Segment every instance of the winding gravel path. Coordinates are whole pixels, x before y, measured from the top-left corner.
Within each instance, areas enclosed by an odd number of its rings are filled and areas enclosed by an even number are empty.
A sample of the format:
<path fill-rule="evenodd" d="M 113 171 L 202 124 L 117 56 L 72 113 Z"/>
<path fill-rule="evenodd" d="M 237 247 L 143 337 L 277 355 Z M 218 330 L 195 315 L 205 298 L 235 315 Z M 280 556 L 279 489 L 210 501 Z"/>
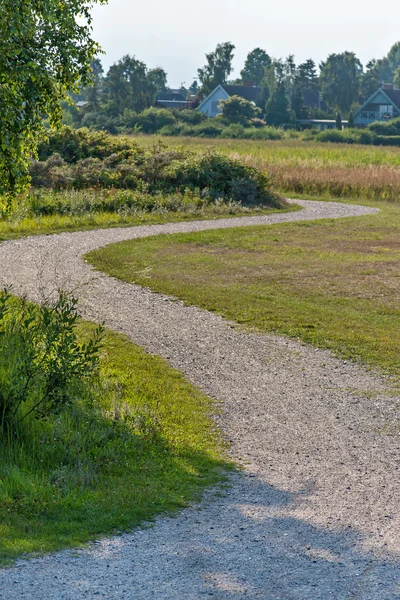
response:
<path fill-rule="evenodd" d="M 209 597 L 224 600 L 248 598 L 271 600 L 389 600 L 400 599 L 399 398 L 390 390 L 389 381 L 360 367 L 335 358 L 327 351 L 320 351 L 283 338 L 240 331 L 216 315 L 92 271 L 81 256 L 93 249 L 120 240 L 158 234 L 314 219 L 354 216 L 375 212 L 367 207 L 301 201 L 303 212 L 235 219 L 84 232 L 21 239 L 0 244 L 1 283 L 13 284 L 14 291 L 39 300 L 43 292 L 59 285 L 79 290 L 84 318 L 105 321 L 108 327 L 124 333 L 151 352 L 163 356 L 205 392 L 222 404 L 219 424 L 232 444 L 232 453 L 245 469 L 232 477 L 232 487 L 223 496 L 210 490 L 201 505 L 184 511 L 176 518 L 159 518 L 154 527 L 97 542 L 86 550 L 67 551 L 28 561 L 19 561 L 14 568 L 0 570 L 0 599 L 5 600 L 77 600 L 102 598 L 109 600 L 173 600 Z"/>

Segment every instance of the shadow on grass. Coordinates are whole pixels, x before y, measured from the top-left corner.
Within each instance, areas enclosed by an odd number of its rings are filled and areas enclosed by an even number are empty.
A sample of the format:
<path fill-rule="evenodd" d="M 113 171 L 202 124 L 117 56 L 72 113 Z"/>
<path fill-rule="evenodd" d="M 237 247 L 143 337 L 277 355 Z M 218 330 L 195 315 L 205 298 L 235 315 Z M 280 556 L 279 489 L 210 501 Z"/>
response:
<path fill-rule="evenodd" d="M 134 434 L 125 426 L 120 427 L 117 436 L 104 419 L 97 431 L 71 432 L 71 439 L 59 438 L 56 449 L 53 439 L 43 440 L 40 457 L 28 458 L 23 454 L 30 450 L 26 448 L 12 462 L 3 461 L 0 471 L 0 564 L 6 565 L 23 554 L 43 553 L 79 545 L 99 537 L 130 530 L 163 514 L 169 514 L 185 507 L 190 503 L 199 500 L 204 489 L 222 482 L 231 464 L 217 457 L 215 452 L 175 446 L 158 433 L 151 430 Z"/>
<path fill-rule="evenodd" d="M 255 478 L 233 474 L 233 486 L 226 496 L 217 495 L 203 507 L 186 510 L 176 519 L 162 519 L 155 527 L 100 542 L 93 547 L 73 555 L 69 552 L 18 564 L 18 578 L 11 591 L 5 585 L 11 574 L 9 570 L 0 571 L 0 598 L 14 599 L 37 598 L 43 586 L 51 585 L 52 594 L 49 598 L 79 599 L 89 597 L 144 600 L 150 598 L 170 599 L 175 598 L 195 599 L 210 596 L 222 600 L 242 600 L 248 598 L 271 600 L 324 600 L 331 598 L 338 600 L 395 600 L 400 598 L 399 558 L 388 555 L 381 559 L 362 550 L 363 534 L 349 527 L 333 530 L 306 522 L 291 515 L 289 510 L 299 501 L 297 496 L 277 489 Z M 56 565 L 59 577 L 53 580 Z M 37 575 L 39 566 L 41 575 L 39 582 Z"/>

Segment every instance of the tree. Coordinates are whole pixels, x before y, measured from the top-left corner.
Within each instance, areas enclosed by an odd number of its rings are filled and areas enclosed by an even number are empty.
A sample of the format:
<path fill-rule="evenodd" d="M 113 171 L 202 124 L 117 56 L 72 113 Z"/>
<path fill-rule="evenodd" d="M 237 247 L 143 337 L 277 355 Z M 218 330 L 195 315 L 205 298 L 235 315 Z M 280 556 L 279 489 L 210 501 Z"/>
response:
<path fill-rule="evenodd" d="M 123 114 L 126 109 L 140 112 L 154 105 L 156 97 L 158 91 L 165 89 L 167 77 L 165 71 L 159 67 L 155 69 L 148 70 L 145 64 L 134 57 L 126 54 L 119 62 L 111 66 L 107 74 L 107 81 L 106 88 L 108 103 L 108 111 L 111 116 L 117 116 Z"/>
<path fill-rule="evenodd" d="M 307 91 L 316 91 L 318 88 L 318 80 L 316 64 L 311 58 L 302 63 L 297 67 L 295 78 L 295 87 L 300 88 L 303 94 Z"/>
<path fill-rule="evenodd" d="M 341 130 L 342 130 L 342 119 L 341 114 L 339 111 L 336 116 L 335 122 L 336 128 L 336 129 Z"/>
<path fill-rule="evenodd" d="M 309 115 L 308 114 L 307 108 L 304 103 L 304 97 L 301 88 L 296 86 L 294 90 L 293 94 L 291 98 L 291 109 L 295 114 L 297 119 L 307 119 Z"/>
<path fill-rule="evenodd" d="M 161 67 L 157 67 L 148 71 L 147 76 L 148 81 L 153 88 L 153 93 L 157 94 L 159 92 L 165 92 L 167 89 L 167 74 Z"/>
<path fill-rule="evenodd" d="M 269 99 L 266 106 L 266 115 L 267 123 L 271 125 L 280 125 L 284 123 L 288 123 L 290 121 L 289 106 L 284 82 L 283 81 L 279 83 Z"/>
<path fill-rule="evenodd" d="M 87 111 L 98 111 L 100 108 L 100 97 L 102 90 L 104 82 L 103 74 L 104 72 L 101 61 L 97 58 L 92 61 L 90 66 L 92 73 L 92 80 L 91 84 L 84 91 L 83 97 L 88 101 Z"/>
<path fill-rule="evenodd" d="M 227 79 L 232 71 L 233 50 L 236 48 L 231 42 L 218 44 L 215 51 L 206 55 L 207 63 L 203 68 L 198 69 L 198 77 L 201 84 L 201 88 L 200 92 L 203 97 L 209 94 L 214 88 L 220 84 L 226 83 Z"/>
<path fill-rule="evenodd" d="M 354 53 L 346 51 L 340 54 L 333 54 L 329 55 L 326 61 L 320 64 L 320 80 L 321 90 L 326 100 L 331 106 L 344 112 L 348 112 L 352 103 L 357 100 L 360 92 L 360 87 L 362 72 L 362 66 L 359 60 Z"/>
<path fill-rule="evenodd" d="M 197 96 L 198 92 L 198 88 L 199 88 L 197 80 L 194 80 L 192 84 L 190 85 L 189 90 L 190 94 Z"/>
<path fill-rule="evenodd" d="M 20 191 L 29 183 L 28 170 L 28 159 L 35 152 L 37 144 L 44 132 L 43 115 L 49 118 L 51 126 L 55 127 L 60 123 L 62 115 L 61 103 L 69 90 L 77 89 L 78 84 L 87 85 L 90 80 L 90 63 L 100 48 L 91 38 L 91 9 L 94 3 L 105 3 L 107 0 L 68 0 L 68 4 L 53 0 L 1 0 L 0 8 L 0 193 L 8 198 Z"/>
<path fill-rule="evenodd" d="M 268 69 L 272 63 L 272 60 L 265 50 L 260 48 L 256 48 L 247 55 L 244 67 L 240 74 L 243 82 L 252 81 L 257 85 L 261 85 L 266 69 Z"/>
<path fill-rule="evenodd" d="M 250 120 L 259 116 L 262 111 L 251 102 L 239 96 L 235 95 L 228 99 L 220 102 L 223 117 L 232 123 L 239 123 L 243 125 L 248 124 Z"/>
<path fill-rule="evenodd" d="M 393 75 L 396 70 L 400 65 L 400 42 L 396 42 L 391 48 L 386 58 L 388 62 L 391 71 Z"/>
<path fill-rule="evenodd" d="M 361 85 L 362 95 L 364 99 L 368 98 L 380 87 L 382 83 L 379 64 L 375 59 L 373 59 L 367 63 L 366 67 L 366 71 L 363 75 Z"/>
<path fill-rule="evenodd" d="M 394 84 L 397 89 L 399 89 L 400 87 L 400 66 L 394 71 L 393 82 Z"/>

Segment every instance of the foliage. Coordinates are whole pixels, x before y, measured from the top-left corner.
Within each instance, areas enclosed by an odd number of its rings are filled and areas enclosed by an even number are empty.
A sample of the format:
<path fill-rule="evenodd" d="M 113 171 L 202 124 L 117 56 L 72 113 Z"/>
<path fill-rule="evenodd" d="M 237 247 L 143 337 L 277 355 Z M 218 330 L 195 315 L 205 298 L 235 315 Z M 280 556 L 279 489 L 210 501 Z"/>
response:
<path fill-rule="evenodd" d="M 212 402 L 192 386 L 163 360 L 148 354 L 120 335 L 107 331 L 103 339 L 99 376 L 82 389 L 67 410 L 45 420 L 24 421 L 21 437 L 11 443 L 0 444 L 0 564 L 28 552 L 47 552 L 70 546 L 76 546 L 100 536 L 134 528 L 158 515 L 176 511 L 199 497 L 204 489 L 221 481 L 224 477 L 223 470 L 231 466 L 223 457 L 222 443 L 211 419 L 213 408 Z M 78 329 L 79 343 L 83 343 L 93 335 L 94 325 L 82 322 Z"/>
<path fill-rule="evenodd" d="M 137 144 L 123 137 L 112 137 L 103 132 L 94 132 L 84 128 L 76 130 L 66 126 L 59 130 L 51 133 L 46 140 L 41 143 L 38 148 L 38 155 L 39 161 L 44 161 L 53 155 L 58 154 L 68 163 L 75 163 L 80 160 L 88 158 L 96 158 L 102 160 L 114 154 L 122 154 L 126 157 L 141 152 Z"/>
<path fill-rule="evenodd" d="M 62 291 L 56 301 L 48 301 L 38 308 L 24 300 L 19 302 L 14 300 L 7 291 L 3 290 L 0 294 L 0 435 L 11 437 L 15 437 L 19 423 L 29 415 L 42 418 L 58 413 L 73 401 L 73 394 L 77 392 L 77 385 L 92 378 L 98 369 L 99 361 L 98 354 L 103 329 L 99 327 L 92 338 L 86 343 L 82 344 L 77 343 L 76 328 L 79 321 L 77 310 L 77 299 Z"/>
<path fill-rule="evenodd" d="M 134 119 L 136 128 L 140 131 L 147 134 L 155 133 L 164 127 L 170 126 L 176 124 L 176 115 L 171 110 L 150 107 L 137 115 Z"/>
<path fill-rule="evenodd" d="M 133 110 L 139 112 L 154 105 L 157 92 L 162 91 L 166 86 L 166 73 L 160 68 L 149 70 L 144 63 L 129 55 L 126 55 L 115 64 L 111 66 L 108 72 L 105 87 L 105 93 L 107 101 L 107 111 L 109 115 L 116 116 L 124 113 L 126 109 Z"/>
<path fill-rule="evenodd" d="M 220 104 L 222 113 L 222 117 L 231 123 L 239 123 L 243 125 L 248 124 L 252 119 L 256 118 L 261 114 L 261 110 L 258 108 L 251 102 L 242 97 L 233 95 L 229 99 L 221 101 Z"/>
<path fill-rule="evenodd" d="M 61 118 L 60 102 L 78 82 L 87 83 L 90 77 L 90 62 L 98 50 L 98 46 L 91 38 L 91 6 L 106 0 L 69 0 L 68 4 L 62 6 L 57 0 L 46 0 L 30 2 L 23 0 L 2 0 L 0 7 L 0 104 L 0 194 L 15 194 L 28 184 L 27 168 L 29 156 L 34 153 L 39 136 L 43 133 L 43 116 L 48 117 L 53 126 L 58 124 Z"/>
<path fill-rule="evenodd" d="M 201 84 L 201 93 L 202 97 L 207 96 L 214 88 L 220 84 L 226 83 L 228 77 L 232 71 L 233 50 L 236 48 L 231 42 L 224 42 L 226 43 L 217 44 L 216 51 L 206 54 L 207 64 L 202 68 L 198 69 L 198 77 Z"/>
<path fill-rule="evenodd" d="M 247 204 L 262 204 L 279 206 L 279 200 L 271 191 L 267 176 L 246 165 L 239 161 L 214 152 L 196 153 L 182 147 L 168 148 L 160 143 L 147 150 L 138 147 L 136 143 L 123 138 L 111 138 L 102 133 L 94 133 L 66 128 L 48 141 L 41 149 L 41 157 L 46 160 L 34 162 L 31 167 L 32 183 L 38 187 L 49 187 L 57 190 L 94 188 L 131 190 L 136 193 L 126 194 L 123 202 L 126 208 L 140 205 L 141 199 L 148 204 L 150 196 L 164 194 L 185 194 L 188 189 L 198 194 L 205 200 L 219 198 Z M 118 203 L 113 205 L 114 211 L 123 207 L 114 199 Z"/>
<path fill-rule="evenodd" d="M 284 82 L 279 83 L 269 99 L 266 106 L 266 120 L 269 125 L 280 125 L 284 123 L 288 123 L 290 120 L 286 90 Z"/>
<path fill-rule="evenodd" d="M 295 84 L 296 88 L 300 88 L 303 93 L 307 91 L 315 91 L 318 87 L 318 80 L 316 64 L 312 59 L 308 59 L 297 67 L 295 75 Z"/>
<path fill-rule="evenodd" d="M 295 115 L 297 119 L 307 119 L 309 115 L 306 107 L 304 103 L 304 96 L 300 86 L 295 88 L 291 98 L 291 110 L 294 111 Z"/>
<path fill-rule="evenodd" d="M 327 102 L 332 106 L 344 112 L 348 112 L 354 101 L 357 100 L 360 90 L 362 71 L 362 66 L 359 60 L 354 53 L 346 51 L 340 54 L 332 54 L 328 56 L 327 60 L 322 62 L 320 66 L 320 79 L 321 90 Z"/>
<path fill-rule="evenodd" d="M 256 85 L 261 85 L 262 82 L 265 75 L 265 71 L 270 67 L 272 60 L 265 50 L 260 48 L 256 48 L 247 55 L 244 67 L 240 74 L 243 82 L 252 81 Z"/>

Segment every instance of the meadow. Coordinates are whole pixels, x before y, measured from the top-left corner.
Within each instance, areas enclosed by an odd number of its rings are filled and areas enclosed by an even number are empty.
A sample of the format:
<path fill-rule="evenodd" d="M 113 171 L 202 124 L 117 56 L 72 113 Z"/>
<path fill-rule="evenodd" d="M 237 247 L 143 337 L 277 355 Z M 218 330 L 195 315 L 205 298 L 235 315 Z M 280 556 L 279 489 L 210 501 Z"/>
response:
<path fill-rule="evenodd" d="M 92 253 L 89 258 L 96 267 L 124 280 L 132 281 L 214 311 L 247 327 L 286 335 L 336 352 L 342 356 L 399 375 L 398 354 L 400 343 L 398 322 L 400 284 L 397 269 L 400 251 L 400 151 L 392 148 L 318 145 L 306 145 L 296 142 L 255 144 L 237 140 L 217 146 L 221 151 L 240 156 L 253 165 L 265 167 L 280 191 L 294 197 L 301 192 L 303 197 L 364 203 L 381 209 L 379 214 L 355 219 L 280 225 L 155 238 L 116 245 Z M 190 147 L 201 148 L 204 142 L 189 140 Z"/>
<path fill-rule="evenodd" d="M 246 328 L 286 335 L 398 376 L 399 327 L 400 189 L 400 148 L 334 145 L 290 140 L 259 142 L 243 140 L 164 139 L 161 147 L 154 136 L 134 139 L 152 156 L 156 147 L 169 157 L 170 145 L 183 144 L 182 156 L 189 150 L 209 157 L 209 147 L 263 171 L 262 185 L 288 196 L 364 203 L 381 209 L 377 215 L 356 218 L 155 237 L 107 247 L 88 256 L 96 267 L 124 280 L 136 282 L 216 312 Z M 162 512 L 175 510 L 198 498 L 204 488 L 219 481 L 228 466 L 220 440 L 212 424 L 213 404 L 160 359 L 147 355 L 125 339 L 108 331 L 104 341 L 101 358 L 101 388 L 93 386 L 92 402 L 79 401 L 60 418 L 36 423 L 13 442 L 0 445 L 0 561 L 10 561 L 25 552 L 42 552 L 83 543 L 100 535 L 127 530 Z M 248 206 L 225 195 L 223 200 L 203 196 L 195 189 L 133 192 L 113 186 L 70 188 L 68 177 L 98 177 L 104 165 L 84 156 L 83 168 L 71 162 L 41 172 L 66 186 L 35 188 L 17 201 L 11 211 L 4 211 L 0 224 L 0 239 L 59 231 L 237 215 L 282 210 L 255 203 Z M 78 334 L 85 337 L 89 325 L 81 323 Z"/>
<path fill-rule="evenodd" d="M 363 199 L 396 201 L 400 196 L 400 153 L 398 148 L 387 146 L 373 146 L 326 143 L 293 139 L 258 141 L 246 140 L 229 140 L 190 138 L 161 138 L 168 145 L 182 144 L 192 150 L 201 151 L 205 148 L 213 148 L 232 157 L 244 160 L 247 164 L 267 172 L 271 179 L 272 186 L 284 194 L 288 194 L 294 197 L 299 194 L 337 198 Z M 142 136 L 133 138 L 145 147 L 153 144 L 157 136 Z"/>

